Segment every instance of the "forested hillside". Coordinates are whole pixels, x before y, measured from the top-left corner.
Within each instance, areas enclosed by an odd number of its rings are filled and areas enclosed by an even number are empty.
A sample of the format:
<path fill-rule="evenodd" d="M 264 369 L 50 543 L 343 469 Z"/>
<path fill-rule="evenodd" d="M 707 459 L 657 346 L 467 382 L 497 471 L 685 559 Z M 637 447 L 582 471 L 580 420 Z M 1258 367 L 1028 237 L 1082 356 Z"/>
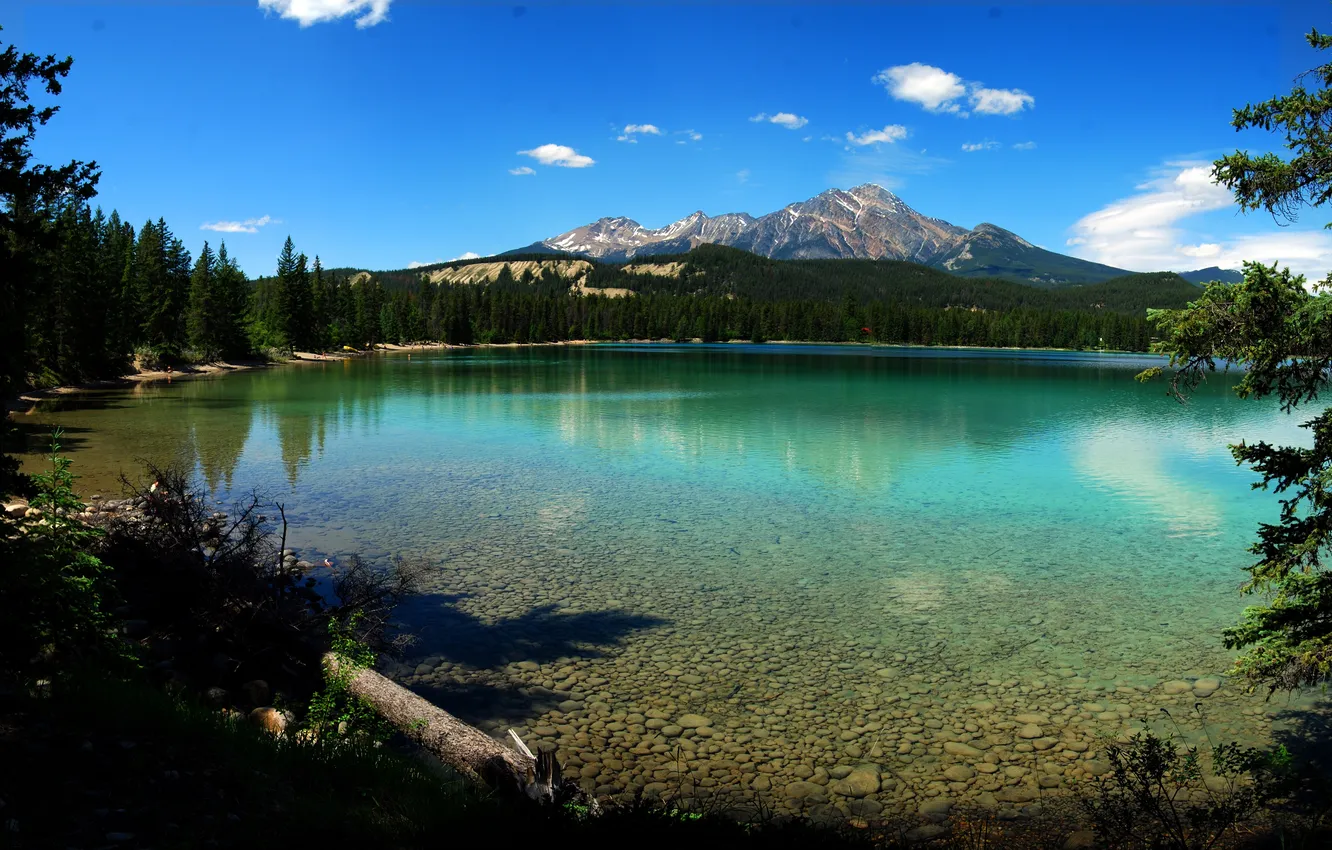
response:
<path fill-rule="evenodd" d="M 122 374 L 137 357 L 141 364 L 243 357 L 266 351 L 362 348 L 385 342 L 443 341 L 454 344 L 636 339 L 867 341 L 904 344 L 1146 349 L 1152 336 L 1144 314 L 1148 307 L 1181 307 L 1199 293 L 1194 285 L 1171 273 L 1132 275 L 1093 285 L 1043 289 L 1003 280 L 963 278 L 907 262 L 859 260 L 772 260 L 734 249 L 706 244 L 684 255 L 653 257 L 651 269 L 675 269 L 674 274 L 644 273 L 644 266 L 594 263 L 575 280 L 564 278 L 550 262 L 515 277 L 505 265 L 493 280 L 471 286 L 430 283 L 433 267 L 386 272 L 328 271 L 287 242 L 276 264 L 276 274 L 250 281 L 225 250 L 203 242 L 195 258 L 162 219 L 137 228 L 78 201 L 57 201 L 46 213 L 46 249 L 30 270 L 22 364 L 28 383 L 47 384 Z M 612 298 L 570 290 L 575 287 L 630 291 L 630 297 Z"/>

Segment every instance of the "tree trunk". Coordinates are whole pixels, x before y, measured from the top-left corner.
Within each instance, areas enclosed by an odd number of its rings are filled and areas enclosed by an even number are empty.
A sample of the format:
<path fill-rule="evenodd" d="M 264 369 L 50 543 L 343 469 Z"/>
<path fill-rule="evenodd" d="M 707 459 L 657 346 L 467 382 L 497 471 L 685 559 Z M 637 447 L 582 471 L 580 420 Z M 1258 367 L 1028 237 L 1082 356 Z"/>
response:
<path fill-rule="evenodd" d="M 551 800 L 558 771 L 553 752 L 534 757 L 516 734 L 510 733 L 523 752 L 512 749 L 477 729 L 461 721 L 414 693 L 370 669 L 350 667 L 333 653 L 327 653 L 323 659 L 326 668 L 334 675 L 342 671 L 350 674 L 349 689 L 353 695 L 362 698 L 410 739 L 458 771 L 504 794 L 519 795 L 538 800 Z"/>

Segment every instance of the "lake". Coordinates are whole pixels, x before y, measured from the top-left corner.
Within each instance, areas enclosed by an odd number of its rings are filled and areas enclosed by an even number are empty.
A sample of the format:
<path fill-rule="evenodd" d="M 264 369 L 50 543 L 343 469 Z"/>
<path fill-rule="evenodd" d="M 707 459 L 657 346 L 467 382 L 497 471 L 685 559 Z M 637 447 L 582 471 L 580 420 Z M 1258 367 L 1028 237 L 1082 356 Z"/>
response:
<path fill-rule="evenodd" d="M 401 612 L 418 643 L 392 674 L 492 733 L 514 728 L 533 746 L 559 747 L 570 775 L 606 795 L 630 788 L 763 795 L 778 807 L 864 816 L 933 796 L 1015 808 L 1098 775 L 1104 742 L 1138 728 L 1263 743 L 1290 734 L 1308 700 L 1266 702 L 1216 678 L 1232 661 L 1218 637 L 1245 605 L 1237 591 L 1257 524 L 1277 518 L 1274 495 L 1249 489 L 1253 474 L 1236 466 L 1224 446 L 1239 439 L 1308 442 L 1297 418 L 1230 392 L 1233 377 L 1217 376 L 1184 405 L 1132 377 L 1158 358 L 1088 353 L 764 345 L 603 345 L 420 351 L 87 393 L 43 402 L 19 419 L 38 425 L 62 424 L 84 494 L 118 492 L 117 475 L 141 457 L 187 464 L 224 500 L 254 488 L 286 503 L 295 547 L 312 562 L 357 551 L 380 561 L 399 555 L 429 560 L 428 592 Z"/>

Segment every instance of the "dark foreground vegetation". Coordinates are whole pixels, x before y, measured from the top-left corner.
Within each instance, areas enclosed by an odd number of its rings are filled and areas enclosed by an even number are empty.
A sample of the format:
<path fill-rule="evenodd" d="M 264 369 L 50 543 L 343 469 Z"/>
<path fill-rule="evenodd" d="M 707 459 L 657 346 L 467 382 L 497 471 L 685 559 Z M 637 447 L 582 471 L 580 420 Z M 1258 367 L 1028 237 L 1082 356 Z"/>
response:
<path fill-rule="evenodd" d="M 1327 847 L 1331 799 L 1320 739 L 1266 752 L 1219 743 L 1200 750 L 1146 733 L 1106 746 L 1111 769 L 1080 797 L 1061 798 L 1005 821 L 988 812 L 926 810 L 829 821 L 771 817 L 758 798 L 745 811 L 722 811 L 682 787 L 653 799 L 597 801 L 563 784 L 546 803 L 515 797 L 452 774 L 387 723 L 338 670 L 366 668 L 404 645 L 393 625 L 393 607 L 413 591 L 418 566 L 375 569 L 352 558 L 320 579 L 285 546 L 285 508 L 256 496 L 235 505 L 215 505 L 182 473 L 154 468 L 127 482 L 124 500 L 82 504 L 56 436 L 47 472 L 25 481 L 9 458 L 0 467 L 0 493 L 26 492 L 32 501 L 0 516 L 0 845 L 18 847 L 225 847 L 312 846 L 433 847 L 463 841 L 510 846 L 757 847 L 1124 848 Z M 225 259 L 206 250 L 194 264 L 160 221 L 133 233 L 87 211 L 97 172 L 89 163 L 49 169 L 29 163 L 28 141 L 53 112 L 27 106 L 29 84 L 57 93 L 70 62 L 19 54 L 11 47 L 1 57 L 0 225 L 6 268 L 0 278 L 0 319 L 5 335 L 0 401 L 37 376 L 95 375 L 140 347 L 156 358 L 228 352 L 229 347 L 359 345 L 391 330 L 413 339 L 421 323 L 465 334 L 620 334 L 646 337 L 674 322 L 672 335 L 783 334 L 797 321 L 839 340 L 882 333 L 900 316 L 931 315 L 932 329 L 1063 328 L 1057 303 L 1027 304 L 1023 292 L 971 280 L 940 304 L 924 289 L 877 277 L 920 275 L 909 267 L 850 266 L 842 297 L 780 309 L 782 292 L 810 266 L 773 265 L 724 251 L 691 254 L 684 276 L 636 282 L 638 296 L 613 300 L 557 292 L 560 281 L 498 281 L 490 287 L 441 289 L 445 298 L 330 276 L 287 247 L 277 277 L 251 286 Z M 1287 498 L 1280 522 L 1262 528 L 1248 590 L 1266 595 L 1224 639 L 1245 653 L 1236 672 L 1255 686 L 1276 689 L 1325 684 L 1332 675 L 1332 584 L 1321 560 L 1332 531 L 1332 412 L 1312 419 L 1313 448 L 1238 445 L 1233 452 Z M 1332 296 L 1309 294 L 1298 277 L 1250 264 L 1242 284 L 1213 284 L 1186 307 L 1152 315 L 1178 368 L 1174 388 L 1182 394 L 1221 359 L 1248 363 L 1242 393 L 1275 396 L 1292 409 L 1322 394 L 1332 355 Z M 1322 88 L 1241 110 L 1235 125 L 1283 128 L 1297 158 L 1231 156 L 1216 171 L 1246 207 L 1282 212 L 1326 194 L 1331 147 L 1320 130 L 1332 105 L 1332 65 L 1317 71 Z M 1075 299 L 1076 333 L 1104 332 L 1149 304 L 1133 280 L 1047 296 Z M 914 293 L 920 308 L 897 301 L 875 314 L 875 287 Z M 123 249 L 119 288 L 103 286 Z M 1315 48 L 1332 48 L 1332 38 L 1312 34 Z"/>

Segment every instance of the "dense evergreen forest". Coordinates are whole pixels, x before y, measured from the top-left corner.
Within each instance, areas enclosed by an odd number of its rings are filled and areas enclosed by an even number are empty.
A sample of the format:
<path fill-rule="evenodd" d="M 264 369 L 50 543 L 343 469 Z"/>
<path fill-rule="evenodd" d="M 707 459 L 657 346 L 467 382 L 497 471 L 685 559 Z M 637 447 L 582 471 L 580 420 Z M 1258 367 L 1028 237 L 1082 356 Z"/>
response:
<path fill-rule="evenodd" d="M 138 228 L 77 198 L 47 212 L 45 248 L 30 269 L 23 368 L 31 384 L 51 384 L 121 374 L 135 362 L 148 365 L 247 357 L 293 350 L 361 349 L 383 342 L 522 343 L 579 340 L 651 339 L 859 341 L 914 344 L 1146 350 L 1151 339 L 1145 308 L 1182 306 L 1200 291 L 1174 274 L 1135 275 L 1095 285 L 1048 290 L 1000 280 L 964 279 L 910 263 L 881 261 L 774 261 L 730 248 L 704 245 L 685 255 L 652 258 L 653 264 L 679 264 L 671 275 L 632 273 L 622 265 L 592 263 L 583 282 L 587 287 L 628 289 L 632 297 L 579 294 L 551 266 L 516 277 L 506 268 L 484 285 L 432 284 L 422 269 L 377 273 L 325 269 L 286 240 L 274 274 L 250 281 L 221 245 L 203 244 L 195 258 L 162 219 Z"/>

